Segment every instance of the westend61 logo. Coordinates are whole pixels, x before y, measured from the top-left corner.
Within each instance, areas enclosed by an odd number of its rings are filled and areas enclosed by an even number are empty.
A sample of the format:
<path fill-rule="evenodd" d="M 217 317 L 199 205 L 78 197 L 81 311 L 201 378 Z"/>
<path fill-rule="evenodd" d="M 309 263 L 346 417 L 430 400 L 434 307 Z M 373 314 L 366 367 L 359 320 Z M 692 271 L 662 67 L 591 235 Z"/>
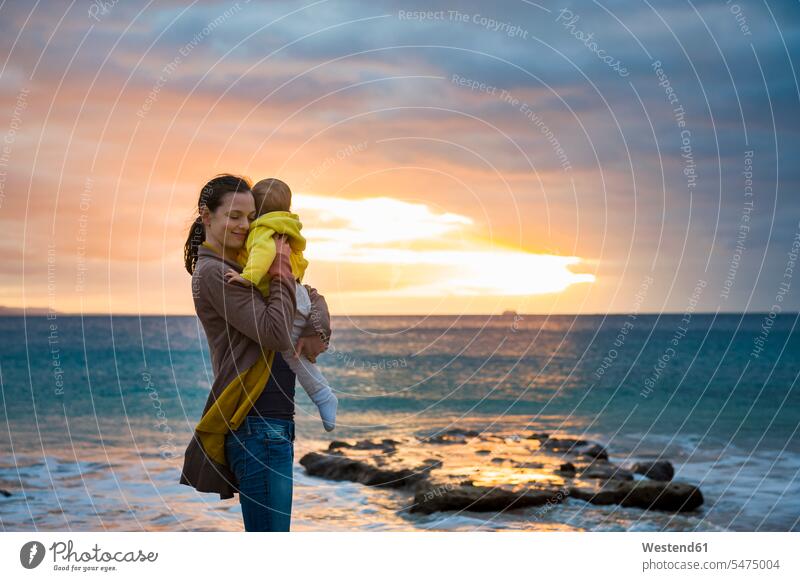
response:
<path fill-rule="evenodd" d="M 78 553 L 73 550 L 73 543 L 70 539 L 67 543 L 61 542 L 54 542 L 49 549 L 53 557 L 53 568 L 57 571 L 97 571 L 106 572 L 118 570 L 115 565 L 76 564 L 76 563 L 143 562 L 154 562 L 158 557 L 158 553 L 151 552 L 145 553 L 140 549 L 137 553 L 133 551 L 118 551 L 113 553 L 101 550 L 96 543 L 92 549 Z M 33 569 L 41 564 L 46 554 L 45 546 L 37 541 L 31 541 L 24 544 L 20 551 L 20 563 L 27 569 Z M 59 558 L 62 564 L 58 564 Z"/>

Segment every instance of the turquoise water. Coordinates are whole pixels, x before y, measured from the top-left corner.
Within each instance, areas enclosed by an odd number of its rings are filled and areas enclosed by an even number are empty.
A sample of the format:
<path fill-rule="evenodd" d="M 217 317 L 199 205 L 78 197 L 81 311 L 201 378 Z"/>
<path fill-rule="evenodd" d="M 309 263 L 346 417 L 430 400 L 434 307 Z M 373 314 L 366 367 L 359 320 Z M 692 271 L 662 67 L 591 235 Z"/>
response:
<path fill-rule="evenodd" d="M 593 438 L 607 446 L 612 456 L 623 461 L 655 453 L 673 461 L 680 479 L 699 484 L 707 500 L 701 516 L 674 518 L 609 507 L 591 507 L 577 502 L 553 512 L 553 526 L 578 530 L 798 530 L 800 515 L 800 397 L 796 380 L 800 371 L 800 338 L 797 315 L 693 315 L 687 324 L 680 315 L 597 316 L 335 317 L 332 348 L 317 361 L 340 396 L 337 431 L 325 434 L 305 393 L 297 386 L 298 458 L 334 439 L 390 436 L 464 425 L 496 431 L 547 431 Z M 5 530 L 241 530 L 238 505 L 177 484 L 183 451 L 207 397 L 212 374 L 203 332 L 194 317 L 0 317 L 0 375 L 2 391 L 0 486 L 13 494 L 0 500 L 0 519 Z M 297 465 L 293 530 L 525 529 L 524 514 L 505 515 L 488 523 L 486 515 L 436 516 L 415 520 L 392 509 L 393 493 L 307 477 Z M 757 357 L 753 351 L 760 336 L 764 345 Z"/>

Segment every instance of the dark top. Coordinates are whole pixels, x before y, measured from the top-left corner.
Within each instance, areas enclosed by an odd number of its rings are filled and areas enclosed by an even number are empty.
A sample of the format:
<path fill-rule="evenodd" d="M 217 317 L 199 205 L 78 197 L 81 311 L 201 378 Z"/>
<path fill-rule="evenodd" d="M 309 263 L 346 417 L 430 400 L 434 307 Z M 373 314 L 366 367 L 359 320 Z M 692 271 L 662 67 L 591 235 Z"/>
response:
<path fill-rule="evenodd" d="M 296 375 L 287 364 L 280 352 L 275 352 L 274 358 L 269 378 L 265 388 L 250 410 L 248 416 L 264 417 L 288 420 L 293 420 L 294 412 L 294 403 Z"/>

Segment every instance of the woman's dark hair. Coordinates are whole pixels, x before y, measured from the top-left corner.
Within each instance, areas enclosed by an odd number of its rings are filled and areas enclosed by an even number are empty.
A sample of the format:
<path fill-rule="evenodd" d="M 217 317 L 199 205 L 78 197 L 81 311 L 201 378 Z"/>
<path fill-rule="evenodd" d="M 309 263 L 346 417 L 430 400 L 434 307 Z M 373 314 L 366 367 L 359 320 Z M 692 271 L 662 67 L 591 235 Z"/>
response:
<path fill-rule="evenodd" d="M 198 203 L 198 214 L 202 212 L 203 207 L 207 207 L 210 212 L 215 211 L 220 205 L 225 194 L 232 192 L 249 192 L 252 188 L 247 178 L 230 174 L 221 174 L 214 177 L 202 188 Z M 201 216 L 198 216 L 190 227 L 184 250 L 185 266 L 188 273 L 193 274 L 197 259 L 198 248 L 205 240 L 205 228 Z"/>

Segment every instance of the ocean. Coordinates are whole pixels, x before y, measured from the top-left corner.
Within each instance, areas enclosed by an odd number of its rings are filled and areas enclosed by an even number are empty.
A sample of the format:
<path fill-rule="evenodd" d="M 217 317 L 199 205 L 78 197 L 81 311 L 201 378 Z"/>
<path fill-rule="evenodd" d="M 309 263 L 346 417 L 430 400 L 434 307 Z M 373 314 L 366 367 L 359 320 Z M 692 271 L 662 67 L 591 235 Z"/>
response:
<path fill-rule="evenodd" d="M 384 316 L 334 317 L 332 347 L 317 360 L 339 397 L 337 429 L 327 434 L 305 392 L 297 385 L 295 472 L 292 531 L 404 530 L 721 531 L 800 531 L 800 396 L 797 381 L 800 370 L 800 337 L 797 314 L 742 314 L 638 315 L 601 316 Z M 212 375 L 205 337 L 196 317 L 63 316 L 0 317 L 0 419 L 0 487 L 11 495 L 0 495 L 0 523 L 5 531 L 118 531 L 243 530 L 238 497 L 225 501 L 178 483 L 184 450 L 207 398 Z M 659 456 L 675 465 L 675 479 L 699 486 L 706 501 L 697 512 L 674 514 L 613 506 L 596 506 L 572 497 L 535 520 L 525 508 L 495 514 L 464 511 L 410 515 L 407 492 L 310 477 L 298 461 L 306 452 L 324 450 L 331 441 L 430 435 L 455 427 L 511 436 L 539 432 L 590 439 L 604 445 L 614 461 L 627 462 Z"/>

